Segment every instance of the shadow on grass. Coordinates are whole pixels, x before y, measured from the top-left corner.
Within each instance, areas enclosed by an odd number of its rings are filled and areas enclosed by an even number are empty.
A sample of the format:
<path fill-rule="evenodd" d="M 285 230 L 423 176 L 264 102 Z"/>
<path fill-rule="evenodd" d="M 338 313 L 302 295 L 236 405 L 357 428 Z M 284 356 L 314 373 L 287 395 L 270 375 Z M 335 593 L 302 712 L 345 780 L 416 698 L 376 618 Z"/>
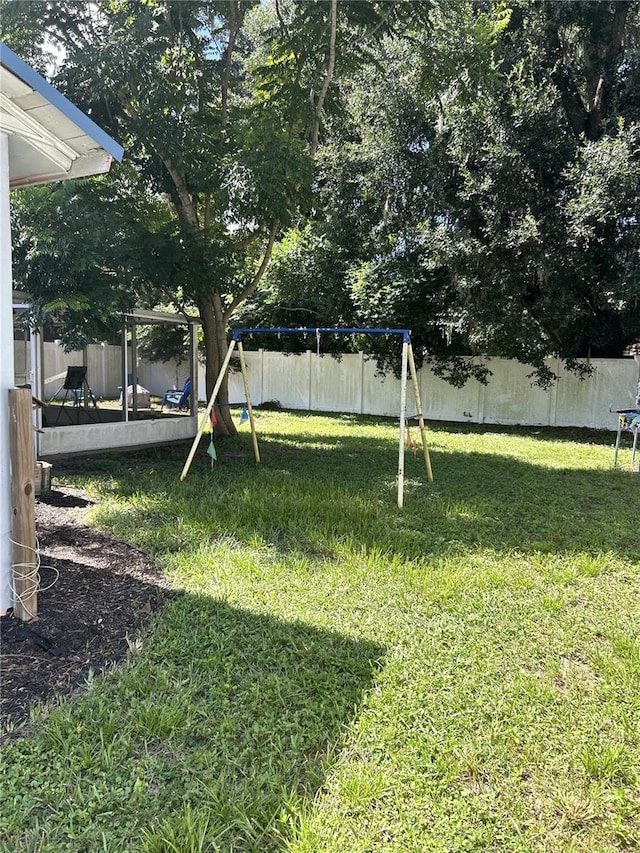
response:
<path fill-rule="evenodd" d="M 295 414 L 296 428 L 281 432 L 275 422 L 258 431 L 263 464 L 255 466 L 248 429 L 230 441 L 218 442 L 218 462 L 212 471 L 204 436 L 185 483 L 178 483 L 189 445 L 154 450 L 132 457 L 122 455 L 115 466 L 105 460 L 87 460 L 83 465 L 100 465 L 116 479 L 116 491 L 123 496 L 138 494 L 153 501 L 153 508 L 127 508 L 131 518 L 124 526 L 136 523 L 139 544 L 152 550 L 166 549 L 157 531 L 179 512 L 186 528 L 198 528 L 194 541 L 228 535 L 243 543 L 260 540 L 286 554 L 292 551 L 332 557 L 338 539 L 411 559 L 469 548 L 598 554 L 604 551 L 635 559 L 637 555 L 637 494 L 640 478 L 631 472 L 611 469 L 551 467 L 500 454 L 500 436 L 521 436 L 539 443 L 562 441 L 557 453 L 572 453 L 568 443 L 592 444 L 594 455 L 613 440 L 610 434 L 587 430 L 430 423 L 428 433 L 435 483 L 428 485 L 419 448 L 415 461 L 408 451 L 405 461 L 405 507 L 401 512 L 396 507 L 398 455 L 396 434 L 387 428 L 392 420 L 350 415 L 336 416 L 345 428 L 327 435 L 316 428 L 316 415 Z M 445 438 L 452 434 L 486 437 L 486 452 L 478 452 L 478 439 L 470 452 L 449 450 Z M 192 547 L 185 533 L 169 549 Z M 106 524 L 118 523 L 119 510 L 101 516 Z M 142 528 L 150 520 L 155 537 L 145 539 Z M 363 427 L 382 426 L 382 431 L 363 435 Z M 412 426 L 412 436 L 419 441 L 418 429 Z"/>
<path fill-rule="evenodd" d="M 185 454 L 176 449 L 159 458 L 129 460 L 117 469 L 115 491 L 122 496 L 143 496 L 141 507 L 128 506 L 126 520 L 117 507 L 99 513 L 106 525 L 125 523 L 122 534 L 134 531 L 141 547 L 165 549 L 160 529 L 179 513 L 186 533 L 172 547 L 188 549 L 195 542 L 227 535 L 245 543 L 260 540 L 287 555 L 291 551 L 332 557 L 337 544 L 346 540 L 365 549 L 375 549 L 408 559 L 436 556 L 470 548 L 593 554 L 607 552 L 637 560 L 637 492 L 640 482 L 637 474 L 612 469 L 550 468 L 496 453 L 494 444 L 488 453 L 449 451 L 439 445 L 437 433 L 429 435 L 435 483 L 428 484 L 420 451 L 414 460 L 409 452 L 405 461 L 405 509 L 396 508 L 397 445 L 394 440 L 361 437 L 355 423 L 353 434 L 326 437 L 305 434 L 294 437 L 271 434 L 261 439 L 262 465 L 254 465 L 248 434 L 218 448 L 220 463 L 212 472 L 203 442 L 186 482 L 178 482 Z M 159 540 L 145 536 L 144 527 Z"/>
<path fill-rule="evenodd" d="M 175 778 L 175 752 L 179 752 L 182 783 L 171 806 L 180 812 L 184 798 L 191 798 L 206 814 L 210 831 L 224 850 L 267 850 L 278 846 L 279 835 L 288 836 L 301 800 L 311 798 L 322 786 L 345 731 L 373 677 L 384 650 L 376 644 L 353 640 L 303 624 L 239 610 L 218 602 L 186 595 L 180 598 L 166 615 L 166 623 L 148 657 L 151 682 L 156 665 L 164 671 L 159 695 L 153 687 L 133 716 L 143 738 L 154 737 L 155 713 L 146 724 L 144 708 L 168 707 L 181 719 L 177 730 L 171 721 L 171 751 L 155 760 L 151 775 L 157 785 L 164 776 Z M 185 684 L 179 703 L 173 698 L 172 684 Z M 166 647 L 164 637 L 172 637 Z"/>
<path fill-rule="evenodd" d="M 15 794 L 15 807 L 5 811 L 0 834 L 23 850 L 30 832 L 37 832 L 41 850 L 141 850 L 201 849 L 259 851 L 280 850 L 294 829 L 300 808 L 322 787 L 349 725 L 378 668 L 384 649 L 373 643 L 353 640 L 331 632 L 246 611 L 203 597 L 185 593 L 172 595 L 145 644 L 124 669 L 84 697 L 54 710 L 37 735 L 37 762 L 20 757 L 34 748 L 33 738 L 16 742 L 5 755 L 7 802 Z M 208 840 L 203 847 L 189 846 L 197 834 Z"/>
<path fill-rule="evenodd" d="M 514 425 L 489 424 L 455 423 L 443 421 L 432 421 L 427 423 L 427 428 L 433 432 L 456 432 L 464 434 L 483 435 L 510 435 L 519 436 L 545 442 L 550 441 L 576 443 L 606 446 L 613 446 L 615 438 L 615 429 L 609 430 L 599 430 L 577 427 L 526 426 Z"/>

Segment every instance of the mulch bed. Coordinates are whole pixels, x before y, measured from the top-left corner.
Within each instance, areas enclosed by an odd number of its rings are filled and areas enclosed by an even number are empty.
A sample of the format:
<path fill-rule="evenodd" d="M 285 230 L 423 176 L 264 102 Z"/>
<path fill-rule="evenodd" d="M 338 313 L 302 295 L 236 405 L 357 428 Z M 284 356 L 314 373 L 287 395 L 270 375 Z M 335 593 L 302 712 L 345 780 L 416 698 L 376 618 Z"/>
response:
<path fill-rule="evenodd" d="M 28 727 L 15 728 L 28 719 L 32 707 L 60 695 L 71 693 L 82 685 L 90 671 L 97 672 L 118 662 L 123 658 L 144 620 L 160 607 L 167 594 L 166 585 L 150 559 L 142 552 L 87 526 L 82 518 L 93 501 L 79 489 L 59 487 L 36 499 L 36 527 L 41 557 L 38 619 L 27 623 L 15 619 L 11 614 L 0 618 L 0 716 L 5 740 L 28 733 Z"/>

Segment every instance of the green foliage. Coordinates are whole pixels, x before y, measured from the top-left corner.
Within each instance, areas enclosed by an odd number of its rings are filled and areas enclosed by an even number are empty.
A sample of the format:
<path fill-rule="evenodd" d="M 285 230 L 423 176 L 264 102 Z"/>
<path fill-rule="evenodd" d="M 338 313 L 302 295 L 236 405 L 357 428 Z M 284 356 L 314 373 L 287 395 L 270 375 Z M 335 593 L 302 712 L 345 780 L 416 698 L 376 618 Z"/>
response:
<path fill-rule="evenodd" d="M 371 45 L 404 26 L 424 22 L 432 4 L 340 2 L 333 24 L 333 6 L 324 2 L 260 4 L 255 0 L 185 2 L 102 0 L 91 4 L 36 2 L 7 4 L 2 23 L 4 37 L 17 48 L 46 42 L 64 50 L 63 60 L 52 81 L 125 146 L 131 184 L 150 212 L 163 205 L 168 217 L 143 216 L 140 222 L 132 215 L 126 255 L 117 240 L 99 241 L 104 253 L 90 251 L 90 236 L 56 252 L 83 257 L 70 263 L 67 276 L 74 294 L 86 293 L 91 268 L 113 274 L 114 285 L 133 302 L 153 302 L 160 292 L 183 309 L 200 312 L 203 325 L 209 388 L 213 384 L 225 346 L 226 327 L 239 305 L 256 290 L 266 269 L 277 232 L 311 207 L 312 163 L 326 115 L 339 101 L 334 79 L 371 60 Z M 17 277 L 30 280 L 31 293 L 49 295 L 54 277 L 23 268 Z M 103 183 L 103 203 L 123 201 L 117 172 Z M 95 211 L 88 198 L 84 212 L 88 220 Z M 85 328 L 68 336 L 87 337 L 92 330 Z M 112 271 L 114 257 L 109 244 L 115 245 L 118 268 Z M 80 318 L 68 310 L 66 316 L 75 324 Z M 18 256 L 17 265 L 27 265 L 26 255 Z"/>
<path fill-rule="evenodd" d="M 202 316 L 209 369 L 214 372 L 225 344 L 223 330 L 235 315 L 242 324 L 330 325 L 411 327 L 418 363 L 427 358 L 444 377 L 459 384 L 474 370 L 469 355 L 511 356 L 529 364 L 540 383 L 551 379 L 544 358 L 557 355 L 573 370 L 584 370 L 580 357 L 617 355 L 640 335 L 640 298 L 637 143 L 640 118 L 637 4 L 599 2 L 439 3 L 339 2 L 334 57 L 331 46 L 331 3 L 103 1 L 97 4 L 7 3 L 3 26 L 14 45 L 24 47 L 43 33 L 68 51 L 56 82 L 126 145 L 131 168 L 124 179 L 116 169 L 91 199 L 86 191 L 73 194 L 74 218 L 100 209 L 106 232 L 54 241 L 52 230 L 17 253 L 18 278 L 51 302 L 64 296 L 51 288 L 59 276 L 75 300 L 99 290 L 104 278 L 114 283 L 113 310 L 127 294 L 149 304 L 161 297 Z M 397 366 L 394 354 L 377 338 L 372 351 L 384 366 Z M 275 234 L 285 227 L 291 232 L 274 250 Z M 43 262 L 30 271 L 24 266 L 40 252 Z M 95 303 L 106 317 L 107 297 Z M 273 249 L 274 268 L 264 276 Z M 63 190 L 60 209 L 71 203 Z"/>
<path fill-rule="evenodd" d="M 516 357 L 537 367 L 539 375 L 545 354 L 562 356 L 571 367 L 576 356 L 617 355 L 640 334 L 635 308 L 640 280 L 634 255 L 640 240 L 637 220 L 628 213 L 638 198 L 637 172 L 626 136 L 633 140 L 637 131 L 619 111 L 623 104 L 609 85 L 606 68 L 590 66 L 592 54 L 609 52 L 621 64 L 624 50 L 611 33 L 611 20 L 619 13 L 598 3 L 596 26 L 585 3 L 564 7 L 557 21 L 558 4 L 522 5 L 504 41 L 500 66 L 501 76 L 479 96 L 469 118 L 468 107 L 451 109 L 444 137 L 458 180 L 448 217 L 457 224 L 451 236 L 452 264 L 467 309 L 463 324 L 474 350 Z M 578 210 L 591 209 L 591 220 L 600 213 L 599 233 L 576 242 Z M 555 45 L 548 28 L 559 26 L 567 45 L 567 55 L 562 57 L 562 75 L 550 70 Z M 599 116 L 587 97 L 573 94 L 597 83 L 604 92 Z M 591 171 L 610 172 L 597 190 Z M 578 105 L 581 110 L 581 125 L 576 125 Z M 604 153 L 616 149 L 617 159 Z"/>
<path fill-rule="evenodd" d="M 352 326 L 352 304 L 344 283 L 350 259 L 348 254 L 317 228 L 306 225 L 303 229 L 293 228 L 289 230 L 275 248 L 273 258 L 261 289 L 238 315 L 238 325 L 265 327 L 291 327 Z M 277 338 L 272 335 L 260 339 L 260 347 L 297 352 L 316 348 L 316 342 L 293 336 Z M 325 336 L 322 343 L 323 352 L 331 351 L 344 352 L 350 342 L 343 337 L 337 342 Z M 301 290 L 301 281 L 306 284 Z"/>
<path fill-rule="evenodd" d="M 341 307 L 348 290 L 353 325 L 411 327 L 419 361 L 425 358 L 447 379 L 460 385 L 472 368 L 467 355 L 501 355 L 530 364 L 539 383 L 552 378 L 543 360 L 558 355 L 571 370 L 584 371 L 580 357 L 621 355 L 624 347 L 640 337 L 639 223 L 636 214 L 640 190 L 637 155 L 639 78 L 635 50 L 638 8 L 624 3 L 520 3 L 507 7 L 465 3 L 445 4 L 432 16 L 433 28 L 427 35 L 419 30 L 380 44 L 377 64 L 367 66 L 344 87 L 346 109 L 329 125 L 330 137 L 320 156 L 314 233 L 340 258 L 333 294 Z M 296 266 L 302 292 L 312 289 L 312 259 Z M 374 340 L 375 354 L 385 366 L 399 366 L 383 340 Z"/>
<path fill-rule="evenodd" d="M 136 176 L 131 167 L 125 165 L 114 170 L 113 176 L 32 188 L 15 192 L 12 197 L 14 285 L 29 293 L 33 299 L 34 321 L 58 320 L 62 323 L 60 335 L 70 349 L 103 339 L 106 333 L 120 331 L 121 323 L 118 313 L 132 306 L 132 292 L 138 293 L 138 303 L 153 304 L 163 282 L 153 278 L 165 267 L 157 253 L 165 248 L 158 240 L 168 218 L 166 205 L 158 198 L 153 205 L 141 196 Z M 158 258 L 158 265 L 154 267 L 154 258 Z"/>
<path fill-rule="evenodd" d="M 139 353 L 143 358 L 152 362 L 175 362 L 177 367 L 189 358 L 189 331 L 180 326 L 167 327 L 150 325 L 143 328 L 139 331 L 137 344 Z"/>

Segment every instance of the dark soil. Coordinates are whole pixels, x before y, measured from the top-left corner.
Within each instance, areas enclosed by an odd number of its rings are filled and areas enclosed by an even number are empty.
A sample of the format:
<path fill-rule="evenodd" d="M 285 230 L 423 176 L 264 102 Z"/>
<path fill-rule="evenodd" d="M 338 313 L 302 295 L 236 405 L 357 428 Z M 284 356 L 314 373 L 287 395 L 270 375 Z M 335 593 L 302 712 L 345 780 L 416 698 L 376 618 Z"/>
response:
<path fill-rule="evenodd" d="M 8 730 L 7 739 L 27 732 L 15 726 L 28 720 L 32 707 L 80 688 L 90 671 L 96 673 L 121 661 L 144 620 L 159 607 L 167 593 L 162 577 L 146 554 L 85 525 L 83 518 L 92 501 L 79 489 L 59 487 L 36 499 L 36 528 L 41 557 L 38 619 L 25 623 L 9 615 L 0 618 L 0 704 L 1 732 Z"/>

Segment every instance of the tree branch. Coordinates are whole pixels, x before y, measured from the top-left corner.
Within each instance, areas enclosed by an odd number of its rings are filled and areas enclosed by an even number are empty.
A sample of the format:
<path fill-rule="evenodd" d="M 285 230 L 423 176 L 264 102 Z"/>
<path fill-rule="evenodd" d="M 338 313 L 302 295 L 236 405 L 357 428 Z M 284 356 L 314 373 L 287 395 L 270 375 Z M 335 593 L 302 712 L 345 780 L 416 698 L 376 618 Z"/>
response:
<path fill-rule="evenodd" d="M 329 53 L 327 61 L 326 70 L 324 81 L 315 106 L 315 118 L 311 135 L 310 154 L 312 158 L 315 155 L 318 145 L 319 130 L 323 108 L 328 90 L 334 76 L 336 52 L 337 12 L 337 0 L 331 0 Z"/>
<path fill-rule="evenodd" d="M 281 29 L 286 36 L 289 37 L 289 32 L 286 23 L 283 18 L 280 6 L 279 0 L 275 0 L 275 8 Z"/>
<path fill-rule="evenodd" d="M 615 73 L 616 61 L 619 56 L 623 43 L 626 23 L 629 10 L 629 3 L 624 0 L 618 0 L 615 5 L 615 10 L 611 24 L 610 37 L 607 46 L 602 70 L 598 77 L 592 104 L 590 108 L 587 123 L 587 137 L 591 140 L 597 140 L 602 133 L 601 122 L 605 115 L 612 82 Z"/>
<path fill-rule="evenodd" d="M 158 289 L 168 297 L 169 304 L 173 304 L 177 307 L 177 311 L 184 316 L 186 320 L 191 321 L 199 318 L 190 315 L 184 302 L 178 299 L 175 293 L 165 286 L 163 285 L 158 285 Z"/>
<path fill-rule="evenodd" d="M 387 10 L 380 16 L 380 20 L 378 22 L 369 32 L 365 32 L 359 41 L 363 42 L 373 37 L 385 24 L 391 15 L 394 10 L 393 4 L 389 4 Z"/>
<path fill-rule="evenodd" d="M 595 142 L 602 133 L 601 123 L 605 115 L 616 63 L 623 45 L 625 31 L 630 5 L 629 0 L 617 0 L 610 24 L 607 28 L 600 44 L 606 41 L 604 58 L 596 64 L 599 66 L 597 73 L 589 82 L 588 91 L 594 93 L 589 95 L 587 104 L 583 99 L 563 60 L 561 42 L 557 26 L 552 20 L 547 19 L 546 32 L 548 54 L 551 61 L 547 63 L 550 75 L 559 92 L 563 107 L 574 136 L 579 137 L 584 134 L 587 139 Z"/>
<path fill-rule="evenodd" d="M 178 201 L 176 205 L 176 211 L 181 221 L 193 228 L 199 229 L 199 224 L 196 206 L 188 188 L 186 174 L 182 164 L 176 165 L 166 151 L 155 145 L 155 152 L 167 170 L 173 183 Z M 130 97 L 124 90 L 119 90 L 118 98 L 124 111 L 136 122 L 140 124 L 144 121 L 133 104 Z"/>
<path fill-rule="evenodd" d="M 206 192 L 204 202 L 204 213 L 203 226 L 206 233 L 210 227 L 211 219 L 211 192 Z"/>
<path fill-rule="evenodd" d="M 586 132 L 587 110 L 577 87 L 567 72 L 562 59 L 562 48 L 557 27 L 549 20 L 546 27 L 547 53 L 551 61 L 546 63 L 552 80 L 558 90 L 565 113 L 572 131 L 577 138 Z"/>
<path fill-rule="evenodd" d="M 229 319 L 237 307 L 249 297 L 257 288 L 266 270 L 270 260 L 275 240 L 281 223 L 276 222 L 272 227 L 260 266 L 250 283 L 234 298 L 228 306 L 224 314 L 225 324 Z"/>
<path fill-rule="evenodd" d="M 223 55 L 224 69 L 221 87 L 221 111 L 220 118 L 222 129 L 227 125 L 229 90 L 230 86 L 233 54 L 237 35 L 242 25 L 245 13 L 243 9 L 237 6 L 236 0 L 231 0 L 230 4 L 229 21 L 229 38 Z"/>
<path fill-rule="evenodd" d="M 231 245 L 231 250 L 235 252 L 243 251 L 260 236 L 262 232 L 262 228 L 259 228 L 254 231 L 247 234 L 239 240 Z"/>
<path fill-rule="evenodd" d="M 161 151 L 157 151 L 159 157 L 170 175 L 176 191 L 179 203 L 176 207 L 179 218 L 186 224 L 195 229 L 199 230 L 199 221 L 196 206 L 189 191 L 185 172 L 181 165 L 176 166 L 171 158 L 165 153 Z"/>

